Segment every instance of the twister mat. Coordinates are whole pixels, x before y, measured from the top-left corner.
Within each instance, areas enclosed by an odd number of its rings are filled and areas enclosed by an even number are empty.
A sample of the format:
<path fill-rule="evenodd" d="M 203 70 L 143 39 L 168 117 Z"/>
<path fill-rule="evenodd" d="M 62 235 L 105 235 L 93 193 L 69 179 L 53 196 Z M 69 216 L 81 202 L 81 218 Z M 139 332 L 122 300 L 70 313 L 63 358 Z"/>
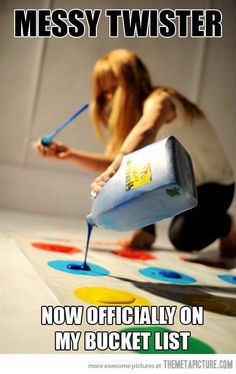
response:
<path fill-rule="evenodd" d="M 188 262 L 183 259 L 184 254 L 173 250 L 161 230 L 165 230 L 165 224 L 160 225 L 157 242 L 153 251 L 122 248 L 116 243 L 120 234 L 97 228 L 92 234 L 88 257 L 89 272 L 77 269 L 83 263 L 86 237 L 86 225 L 82 222 L 74 220 L 73 225 L 64 225 L 55 219 L 46 219 L 39 217 L 33 219 L 29 216 L 11 213 L 7 215 L 1 214 L 0 237 L 0 276 L 1 280 L 0 307 L 1 353 L 52 353 L 64 351 L 68 353 L 125 353 L 129 354 L 166 353 L 236 353 L 236 326 L 235 322 L 236 310 L 236 268 L 229 269 L 217 266 L 207 266 L 197 262 Z"/>

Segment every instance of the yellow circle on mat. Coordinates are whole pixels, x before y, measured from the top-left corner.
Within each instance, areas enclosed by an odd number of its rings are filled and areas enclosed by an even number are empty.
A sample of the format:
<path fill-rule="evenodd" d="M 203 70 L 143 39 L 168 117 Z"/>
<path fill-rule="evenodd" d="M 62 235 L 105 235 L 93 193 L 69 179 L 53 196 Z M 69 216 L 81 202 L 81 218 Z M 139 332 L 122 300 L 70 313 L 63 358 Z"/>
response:
<path fill-rule="evenodd" d="M 149 306 L 152 304 L 148 300 L 138 295 L 125 291 L 117 289 L 113 289 L 100 287 L 81 287 L 74 291 L 75 296 L 81 300 L 94 305 L 101 306 Z"/>

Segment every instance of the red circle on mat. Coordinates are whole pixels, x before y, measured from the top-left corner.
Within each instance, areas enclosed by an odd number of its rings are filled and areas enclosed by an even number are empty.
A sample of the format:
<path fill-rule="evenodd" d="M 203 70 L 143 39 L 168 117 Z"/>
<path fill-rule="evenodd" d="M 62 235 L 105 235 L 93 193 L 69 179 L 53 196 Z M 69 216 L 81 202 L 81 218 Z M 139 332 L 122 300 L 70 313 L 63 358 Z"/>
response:
<path fill-rule="evenodd" d="M 131 259 L 146 260 L 156 259 L 158 258 L 149 253 L 145 251 L 127 250 L 113 250 L 112 253 L 119 256 Z"/>
<path fill-rule="evenodd" d="M 44 250 L 56 252 L 67 253 L 73 253 L 79 252 L 83 251 L 79 248 L 71 246 L 67 246 L 63 245 L 55 244 L 40 242 L 35 242 L 31 243 L 32 246 L 39 249 Z"/>

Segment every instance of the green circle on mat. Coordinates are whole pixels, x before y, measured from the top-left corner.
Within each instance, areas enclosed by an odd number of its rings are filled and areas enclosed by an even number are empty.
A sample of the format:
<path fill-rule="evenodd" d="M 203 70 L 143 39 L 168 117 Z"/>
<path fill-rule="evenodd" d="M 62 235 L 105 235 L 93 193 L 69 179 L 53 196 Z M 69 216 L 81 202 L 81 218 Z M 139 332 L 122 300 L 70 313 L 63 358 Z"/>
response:
<path fill-rule="evenodd" d="M 142 339 L 140 339 L 141 343 L 140 342 L 141 348 L 140 350 L 134 350 L 134 352 L 142 354 L 209 354 L 216 353 L 214 349 L 209 345 L 200 340 L 193 337 L 188 337 L 188 350 L 184 350 L 181 348 L 174 350 L 170 349 L 166 350 L 160 349 L 156 350 L 155 347 L 155 340 L 154 342 L 156 332 L 160 333 L 160 345 L 162 345 L 163 339 L 163 332 L 173 332 L 173 330 L 161 327 L 133 327 L 131 328 L 126 328 L 119 331 L 122 332 L 151 332 L 149 340 L 149 349 L 147 350 L 142 349 Z M 181 343 L 181 336 L 179 340 Z"/>

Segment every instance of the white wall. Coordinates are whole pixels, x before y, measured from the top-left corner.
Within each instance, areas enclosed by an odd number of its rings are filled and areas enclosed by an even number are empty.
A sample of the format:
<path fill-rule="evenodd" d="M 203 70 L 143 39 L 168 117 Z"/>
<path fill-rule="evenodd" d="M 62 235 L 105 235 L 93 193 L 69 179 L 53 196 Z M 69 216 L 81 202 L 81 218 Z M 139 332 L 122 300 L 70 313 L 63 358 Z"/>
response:
<path fill-rule="evenodd" d="M 235 68 L 236 64 L 235 39 L 235 17 L 236 4 L 234 0 L 161 0 L 111 1 L 105 0 L 101 2 L 94 0 L 0 0 L 0 111 L 1 115 L 0 136 L 0 207 L 39 213 L 82 217 L 88 212 L 91 203 L 89 197 L 89 185 L 96 175 L 76 165 L 46 160 L 37 156 L 30 146 L 29 140 L 38 138 L 50 132 L 82 104 L 91 100 L 91 69 L 98 58 L 109 50 L 120 47 L 131 49 L 141 57 L 149 68 L 154 83 L 173 86 L 200 104 L 208 115 L 220 137 L 236 173 L 235 124 Z M 224 34 L 223 39 L 180 39 L 176 37 L 172 39 L 126 39 L 122 36 L 117 39 L 109 39 L 106 19 L 103 13 L 105 8 L 150 8 L 154 9 L 171 8 L 216 8 L 222 10 Z M 63 39 L 13 39 L 13 8 L 35 8 L 63 8 L 68 10 L 74 8 L 102 8 L 103 14 L 99 23 L 98 38 L 92 39 L 85 37 L 78 39 L 68 37 Z M 72 146 L 91 151 L 101 151 L 103 147 L 95 137 L 88 113 L 84 113 L 59 136 L 61 140 Z M 232 207 L 236 212 L 236 203 Z"/>

